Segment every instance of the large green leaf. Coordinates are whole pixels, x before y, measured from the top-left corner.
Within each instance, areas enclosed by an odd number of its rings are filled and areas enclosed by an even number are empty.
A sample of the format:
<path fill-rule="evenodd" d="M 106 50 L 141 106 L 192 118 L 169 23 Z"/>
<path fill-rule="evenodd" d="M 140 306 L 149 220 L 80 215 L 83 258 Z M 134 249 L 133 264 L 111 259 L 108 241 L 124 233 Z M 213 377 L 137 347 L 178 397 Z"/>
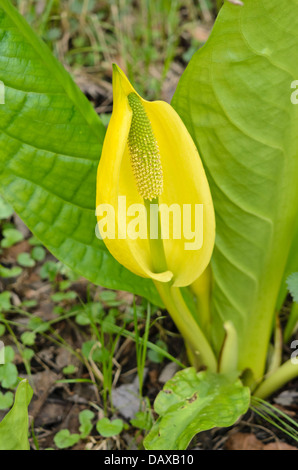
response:
<path fill-rule="evenodd" d="M 298 270 L 298 217 L 297 222 L 296 232 L 291 248 L 286 266 L 281 284 L 279 295 L 277 301 L 277 311 L 279 311 L 286 297 L 287 293 L 287 286 L 286 281 L 289 275 Z"/>
<path fill-rule="evenodd" d="M 146 438 L 144 442 L 146 450 L 181 450 L 186 449 L 190 441 L 196 433 L 216 427 L 225 427 L 233 425 L 241 415 L 247 411 L 250 401 L 250 393 L 248 388 L 243 386 L 241 382 L 224 375 L 207 372 L 196 373 L 195 368 L 189 368 L 177 373 L 164 387 L 155 400 L 154 409 L 159 414 L 159 418 Z"/>
<path fill-rule="evenodd" d="M 5 84 L 5 104 L 0 106 L 0 191 L 33 232 L 48 248 L 56 257 L 90 280 L 105 287 L 128 290 L 145 296 L 160 304 L 156 290 L 151 281 L 141 279 L 120 266 L 107 251 L 103 242 L 98 240 L 95 235 L 95 197 L 96 173 L 105 131 L 104 127 L 89 102 L 74 83 L 69 75 L 49 51 L 47 47 L 34 33 L 26 22 L 12 6 L 8 0 L 0 0 L 0 80 Z"/>
<path fill-rule="evenodd" d="M 0 423 L 0 450 L 29 450 L 30 448 L 28 438 L 28 406 L 32 398 L 33 392 L 27 380 L 22 380 L 19 385 L 16 392 L 14 405 Z"/>
<path fill-rule="evenodd" d="M 298 106 L 291 103 L 291 83 L 298 78 L 298 0 L 282 3 L 278 0 L 244 0 L 244 7 L 226 3 L 220 13 L 210 38 L 202 49 L 196 53 L 186 70 L 178 86 L 173 103 L 194 138 L 203 159 L 215 204 L 217 227 L 217 236 L 212 264 L 214 280 L 213 299 L 213 341 L 218 352 L 222 343 L 224 321 L 233 321 L 239 336 L 239 368 L 252 368 L 256 377 L 261 377 L 264 370 L 273 317 L 278 294 L 294 235 L 295 220 L 298 215 Z"/>

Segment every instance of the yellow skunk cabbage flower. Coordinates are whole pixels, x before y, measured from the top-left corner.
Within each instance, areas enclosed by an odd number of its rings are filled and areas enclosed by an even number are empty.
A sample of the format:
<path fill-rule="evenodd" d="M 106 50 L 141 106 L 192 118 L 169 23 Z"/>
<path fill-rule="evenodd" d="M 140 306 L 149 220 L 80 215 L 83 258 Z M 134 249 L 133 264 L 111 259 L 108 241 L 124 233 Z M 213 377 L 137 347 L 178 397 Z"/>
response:
<path fill-rule="evenodd" d="M 196 148 L 186 128 L 178 115 L 170 105 L 161 101 L 149 102 L 142 99 L 134 89 L 122 71 L 114 64 L 113 69 L 113 111 L 105 138 L 97 176 L 97 208 L 98 230 L 109 251 L 118 262 L 139 276 L 151 278 L 156 281 L 169 282 L 178 287 L 189 285 L 204 271 L 210 260 L 214 244 L 215 232 L 215 221 L 212 200 L 206 176 Z M 162 253 L 165 263 L 159 263 L 157 254 L 153 253 L 151 240 L 162 241 Z M 163 264 L 163 268 L 155 268 L 159 264 Z"/>

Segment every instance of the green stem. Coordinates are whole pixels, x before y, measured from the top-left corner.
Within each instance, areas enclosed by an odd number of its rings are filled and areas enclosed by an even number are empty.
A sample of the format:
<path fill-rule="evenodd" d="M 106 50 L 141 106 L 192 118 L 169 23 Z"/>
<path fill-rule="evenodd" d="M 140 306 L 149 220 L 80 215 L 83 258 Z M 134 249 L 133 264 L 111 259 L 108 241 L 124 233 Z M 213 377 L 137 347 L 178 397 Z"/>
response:
<path fill-rule="evenodd" d="M 217 360 L 211 347 L 204 334 L 188 308 L 178 287 L 174 287 L 169 283 L 162 283 L 158 281 L 154 281 L 157 289 L 167 309 L 181 334 L 191 350 L 194 364 L 201 362 L 212 371 L 217 371 Z M 147 225 L 149 242 L 152 259 L 153 268 L 155 272 L 164 272 L 168 270 L 161 233 L 161 227 L 158 200 L 157 198 L 151 202 L 145 199 L 144 201 L 147 212 Z M 150 226 L 152 210 L 157 211 L 154 219 L 158 221 L 158 237 L 155 239 L 150 237 Z"/>
<path fill-rule="evenodd" d="M 298 303 L 294 302 L 292 305 L 289 317 L 284 332 L 284 341 L 286 344 L 290 340 L 291 336 L 295 333 L 298 328 Z"/>
<path fill-rule="evenodd" d="M 156 281 L 155 282 L 156 287 L 165 305 L 182 336 L 191 348 L 193 355 L 210 370 L 214 372 L 217 370 L 217 361 L 213 351 L 205 336 L 186 305 L 179 288 L 170 286 L 169 283 L 163 283 Z"/>
<path fill-rule="evenodd" d="M 276 313 L 275 323 L 274 340 L 274 347 L 273 352 L 270 359 L 269 365 L 267 369 L 267 374 L 268 376 L 275 372 L 280 367 L 282 360 L 282 348 L 283 344 L 282 339 L 282 334 L 280 322 L 278 313 L 277 315 Z"/>
<path fill-rule="evenodd" d="M 256 390 L 253 395 L 260 398 L 265 399 L 279 389 L 288 382 L 294 378 L 298 377 L 298 364 L 293 361 L 297 361 L 297 357 L 286 362 L 267 378 L 261 384 Z"/>

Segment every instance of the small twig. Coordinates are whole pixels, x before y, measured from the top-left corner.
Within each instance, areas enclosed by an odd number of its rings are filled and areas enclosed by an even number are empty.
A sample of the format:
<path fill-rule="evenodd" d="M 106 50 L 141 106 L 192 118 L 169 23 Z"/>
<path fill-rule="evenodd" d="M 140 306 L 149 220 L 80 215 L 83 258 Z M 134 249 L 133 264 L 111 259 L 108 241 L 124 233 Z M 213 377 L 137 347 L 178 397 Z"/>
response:
<path fill-rule="evenodd" d="M 244 5 L 242 1 L 240 0 L 226 0 L 235 5 L 242 6 Z"/>
<path fill-rule="evenodd" d="M 119 348 L 115 356 L 114 356 L 117 361 L 121 356 L 123 352 L 127 346 L 129 344 L 133 342 L 133 339 L 131 338 L 126 338 L 122 345 Z"/>
<path fill-rule="evenodd" d="M 96 382 L 95 376 L 92 369 L 89 364 L 86 358 L 84 356 L 83 358 L 84 362 L 90 376 L 92 381 L 95 382 Z M 96 385 L 94 385 L 94 389 L 96 397 L 99 403 L 101 402 L 101 400 L 99 394 L 98 389 Z M 102 377 L 99 377 L 100 380 L 102 380 Z"/>
<path fill-rule="evenodd" d="M 266 432 L 267 433 L 274 439 L 277 444 L 278 442 L 278 438 L 276 434 L 271 430 L 270 429 L 265 427 L 265 426 L 254 423 L 251 423 L 244 420 L 240 420 L 239 424 L 245 425 L 250 427 L 252 428 L 256 428 Z M 270 438 L 270 437 L 266 438 L 262 440 L 267 442 Z"/>
<path fill-rule="evenodd" d="M 112 360 L 113 363 L 116 367 L 117 368 L 112 385 L 112 387 L 115 387 L 117 383 L 120 376 L 122 367 L 121 366 L 116 359 L 116 358 L 113 357 Z"/>
<path fill-rule="evenodd" d="M 199 0 L 199 3 L 203 18 L 206 23 L 208 23 L 212 22 L 212 16 L 206 2 L 206 0 Z"/>

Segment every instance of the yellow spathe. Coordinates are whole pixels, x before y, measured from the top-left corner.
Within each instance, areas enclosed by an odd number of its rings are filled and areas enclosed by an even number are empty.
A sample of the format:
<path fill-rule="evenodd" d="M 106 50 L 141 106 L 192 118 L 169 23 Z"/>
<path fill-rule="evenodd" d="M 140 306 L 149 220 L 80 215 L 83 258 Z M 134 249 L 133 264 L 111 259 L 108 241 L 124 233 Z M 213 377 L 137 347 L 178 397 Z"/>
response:
<path fill-rule="evenodd" d="M 149 102 L 141 98 L 134 89 L 122 71 L 114 64 L 113 69 L 113 111 L 106 135 L 97 174 L 97 207 L 103 204 L 113 206 L 115 213 L 115 238 L 103 238 L 107 248 L 118 262 L 137 275 L 162 282 L 172 281 L 173 285 L 179 287 L 189 285 L 200 276 L 210 261 L 215 239 L 215 216 L 209 186 L 197 149 L 181 119 L 170 105 L 162 101 Z M 126 230 L 132 220 L 133 211 L 124 213 L 132 204 L 140 204 L 144 209 L 144 198 L 139 194 L 136 173 L 133 169 L 128 142 L 133 113 L 128 97 L 132 92 L 137 96 L 147 115 L 158 147 L 162 172 L 162 191 L 158 198 L 159 206 L 164 209 L 165 217 L 161 217 L 161 234 L 169 234 L 169 238 L 163 240 L 167 271 L 159 273 L 154 272 L 150 246 L 147 238 L 134 238 L 126 236 Z M 172 218 L 172 211 L 180 210 L 181 220 L 177 217 L 173 228 L 167 226 L 168 214 L 167 208 L 170 209 L 170 222 Z M 138 211 L 138 223 L 146 222 L 146 211 Z M 196 216 L 200 223 L 195 225 Z M 125 207 L 122 203 L 125 195 Z"/>

